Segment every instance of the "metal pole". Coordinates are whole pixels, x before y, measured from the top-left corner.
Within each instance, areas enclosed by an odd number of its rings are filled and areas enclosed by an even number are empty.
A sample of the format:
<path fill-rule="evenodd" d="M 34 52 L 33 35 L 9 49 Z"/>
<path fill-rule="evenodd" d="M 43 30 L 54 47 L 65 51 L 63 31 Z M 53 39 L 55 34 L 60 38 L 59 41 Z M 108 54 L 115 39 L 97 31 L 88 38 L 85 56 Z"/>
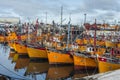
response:
<path fill-rule="evenodd" d="M 46 25 L 47 23 L 47 11 L 46 13 Z"/>
<path fill-rule="evenodd" d="M 84 14 L 84 25 L 86 22 L 86 15 L 88 14 Z"/>
<path fill-rule="evenodd" d="M 63 6 L 61 6 L 61 26 L 62 28 L 62 24 L 63 16 Z"/>

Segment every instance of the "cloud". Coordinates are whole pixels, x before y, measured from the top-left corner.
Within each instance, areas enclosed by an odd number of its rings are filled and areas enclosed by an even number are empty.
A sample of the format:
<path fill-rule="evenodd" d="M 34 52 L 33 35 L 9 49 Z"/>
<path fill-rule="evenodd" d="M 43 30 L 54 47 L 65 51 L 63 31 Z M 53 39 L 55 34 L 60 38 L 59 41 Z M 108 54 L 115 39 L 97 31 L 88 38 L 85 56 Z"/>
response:
<path fill-rule="evenodd" d="M 82 23 L 83 21 L 85 12 L 87 15 L 87 17 L 88 21 L 92 21 L 95 17 L 96 18 L 100 20 L 106 19 L 109 20 L 114 18 L 115 19 L 120 18 L 118 17 L 116 18 L 116 15 L 119 15 L 120 11 L 120 4 L 119 0 L 0 0 L 0 16 L 13 16 L 23 18 L 23 19 L 27 19 L 28 17 L 32 19 L 36 19 L 38 16 L 41 20 L 45 21 L 45 12 L 49 13 L 48 14 L 48 22 L 52 22 L 52 20 L 54 20 L 59 23 L 60 21 L 60 9 L 62 5 L 64 8 L 63 13 L 64 11 L 64 13 L 63 17 L 66 18 L 67 21 L 66 22 L 68 21 L 69 15 L 71 12 L 73 24 L 74 23 L 78 23 L 81 22 L 77 20 L 81 20 Z"/>

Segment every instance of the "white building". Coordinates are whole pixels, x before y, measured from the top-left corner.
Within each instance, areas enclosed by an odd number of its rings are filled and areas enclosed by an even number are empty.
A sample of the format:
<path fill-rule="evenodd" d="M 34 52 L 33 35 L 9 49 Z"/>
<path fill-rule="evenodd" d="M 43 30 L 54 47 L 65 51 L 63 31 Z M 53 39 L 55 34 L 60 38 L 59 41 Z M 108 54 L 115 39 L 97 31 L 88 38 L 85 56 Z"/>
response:
<path fill-rule="evenodd" d="M 18 24 L 20 22 L 20 18 L 18 17 L 0 17 L 0 24 L 4 23 L 11 24 Z"/>

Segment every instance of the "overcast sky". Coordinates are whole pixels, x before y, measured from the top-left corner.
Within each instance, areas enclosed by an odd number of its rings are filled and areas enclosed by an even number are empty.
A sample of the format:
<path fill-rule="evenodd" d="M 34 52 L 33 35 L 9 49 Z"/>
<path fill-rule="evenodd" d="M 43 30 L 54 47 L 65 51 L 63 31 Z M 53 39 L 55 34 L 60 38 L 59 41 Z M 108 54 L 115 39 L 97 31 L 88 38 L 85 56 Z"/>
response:
<path fill-rule="evenodd" d="M 47 11 L 48 15 L 47 14 L 48 19 L 47 22 L 50 23 L 51 23 L 53 19 L 56 23 L 60 23 L 60 9 L 62 5 L 63 7 L 63 19 L 65 19 L 66 20 L 62 23 L 67 23 L 71 12 L 71 23 L 75 24 L 79 24 L 83 23 L 84 19 L 84 15 L 86 12 L 87 16 L 87 22 L 94 22 L 95 17 L 97 20 L 97 22 L 103 22 L 104 19 L 106 23 L 107 22 L 115 22 L 115 19 L 117 22 L 120 18 L 120 0 L 0 0 L 0 17 L 21 17 L 19 18 L 23 21 L 32 21 L 38 18 L 39 18 L 39 21 L 45 22 L 45 18 L 46 14 L 45 14 Z"/>

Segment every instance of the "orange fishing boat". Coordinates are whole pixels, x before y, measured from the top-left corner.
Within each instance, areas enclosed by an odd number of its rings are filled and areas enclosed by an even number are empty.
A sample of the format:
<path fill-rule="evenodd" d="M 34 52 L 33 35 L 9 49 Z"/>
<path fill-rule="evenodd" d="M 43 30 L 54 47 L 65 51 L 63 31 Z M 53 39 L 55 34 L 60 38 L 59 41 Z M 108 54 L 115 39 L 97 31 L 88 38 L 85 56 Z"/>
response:
<path fill-rule="evenodd" d="M 47 51 L 45 47 L 34 46 L 32 45 L 28 45 L 27 49 L 29 57 L 32 58 L 40 58 L 47 59 L 49 57 L 47 55 Z"/>
<path fill-rule="evenodd" d="M 84 69 L 88 68 L 87 69 L 93 68 L 97 68 L 97 61 L 94 56 L 93 58 L 90 54 L 91 53 L 76 53 L 73 55 L 74 61 L 74 66 L 75 70 Z"/>
<path fill-rule="evenodd" d="M 28 53 L 27 50 L 27 45 L 23 43 L 19 42 L 14 42 L 14 47 L 15 51 L 19 54 L 26 55 Z"/>
<path fill-rule="evenodd" d="M 90 26 L 89 24 L 88 24 L 84 26 L 88 29 L 85 31 L 89 30 L 90 27 L 93 26 L 95 31 L 94 34 L 94 39 L 93 39 L 89 37 L 88 36 L 90 35 L 87 35 L 87 38 L 83 38 L 84 45 L 85 44 L 87 45 L 84 46 L 80 46 L 79 51 L 77 52 L 74 51 L 73 55 L 74 61 L 74 66 L 76 70 L 79 69 L 84 68 L 82 69 L 95 68 L 96 70 L 97 66 L 97 62 L 95 54 L 96 54 L 100 51 L 97 52 L 96 45 L 96 32 L 97 28 L 96 21 L 95 19 L 95 24 L 94 24 Z M 92 47 L 91 45 L 92 43 Z M 100 52 L 99 54 L 101 54 Z"/>
<path fill-rule="evenodd" d="M 117 59 L 113 58 L 102 57 L 98 57 L 98 63 L 99 73 L 103 73 L 108 71 L 117 70 L 115 69 L 120 69 L 120 59 L 115 58 Z"/>
<path fill-rule="evenodd" d="M 111 48 L 113 49 L 109 50 L 109 52 L 107 51 L 104 55 L 100 56 L 97 57 L 98 63 L 99 72 L 101 73 L 113 70 L 120 69 L 120 50 L 115 48 Z"/>
<path fill-rule="evenodd" d="M 73 58 L 71 54 L 69 53 L 71 53 L 71 49 L 72 45 L 71 46 L 72 41 L 70 44 L 70 22 L 69 20 L 67 31 L 68 34 L 63 36 L 61 39 L 64 37 L 64 38 L 65 39 L 61 40 L 57 37 L 53 38 L 53 42 L 55 42 L 55 45 L 54 43 L 53 48 L 49 48 L 47 54 L 48 52 L 48 58 L 49 64 L 73 64 Z M 62 45 L 57 44 L 59 43 L 58 42 L 62 44 Z M 57 47 L 59 46 L 59 50 Z M 60 36 L 57 34 L 56 34 L 56 35 Z M 68 38 L 65 37 L 66 35 L 67 37 Z M 72 37 L 71 38 L 72 40 Z"/>
<path fill-rule="evenodd" d="M 50 50 L 46 53 L 48 53 L 48 56 L 49 64 L 73 64 L 73 58 L 70 54 L 70 52 L 66 51 L 65 52 L 63 51 L 64 52 L 60 51 Z"/>

